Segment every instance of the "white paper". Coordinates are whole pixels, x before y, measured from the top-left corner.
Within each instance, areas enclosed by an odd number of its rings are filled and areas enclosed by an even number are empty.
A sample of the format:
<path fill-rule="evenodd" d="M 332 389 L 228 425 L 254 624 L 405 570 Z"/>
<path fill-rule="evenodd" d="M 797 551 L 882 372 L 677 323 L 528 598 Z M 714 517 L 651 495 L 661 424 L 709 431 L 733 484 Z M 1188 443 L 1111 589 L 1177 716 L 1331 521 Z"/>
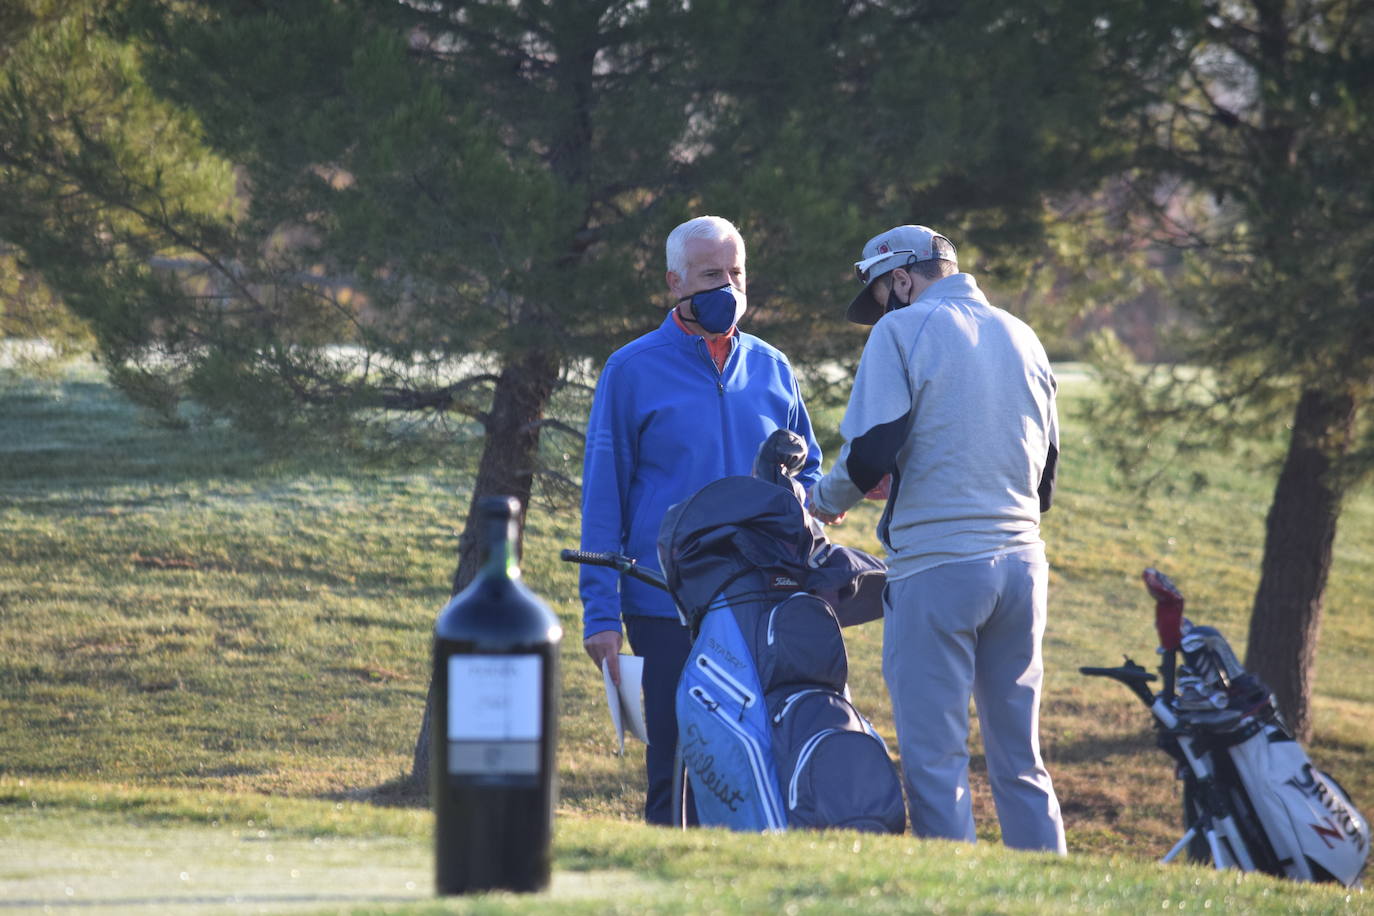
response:
<path fill-rule="evenodd" d="M 612 722 L 619 744 L 618 754 L 623 755 L 626 731 L 647 745 L 649 741 L 644 720 L 642 697 L 643 657 L 622 654 L 618 656 L 620 676 L 619 688 L 612 682 L 608 659 L 603 659 L 603 676 Z"/>

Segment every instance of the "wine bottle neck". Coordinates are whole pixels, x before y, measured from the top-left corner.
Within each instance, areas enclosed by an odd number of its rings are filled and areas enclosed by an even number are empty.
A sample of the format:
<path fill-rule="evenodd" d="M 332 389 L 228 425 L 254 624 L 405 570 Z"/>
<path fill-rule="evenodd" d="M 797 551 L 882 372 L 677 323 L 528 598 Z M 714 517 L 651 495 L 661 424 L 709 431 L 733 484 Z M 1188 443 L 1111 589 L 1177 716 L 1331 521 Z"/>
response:
<path fill-rule="evenodd" d="M 520 573 L 516 551 L 517 531 L 517 521 L 513 518 L 493 518 L 487 519 L 482 544 L 482 575 L 510 578 L 518 578 Z"/>

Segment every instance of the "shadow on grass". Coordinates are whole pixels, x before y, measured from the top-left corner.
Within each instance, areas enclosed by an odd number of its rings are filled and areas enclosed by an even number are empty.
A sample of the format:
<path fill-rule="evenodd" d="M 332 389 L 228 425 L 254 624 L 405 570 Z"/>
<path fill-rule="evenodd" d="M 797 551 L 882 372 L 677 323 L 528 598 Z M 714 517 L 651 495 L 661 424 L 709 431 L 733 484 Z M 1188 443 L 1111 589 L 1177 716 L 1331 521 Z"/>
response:
<path fill-rule="evenodd" d="M 407 774 L 376 785 L 342 792 L 326 793 L 318 797 L 324 800 L 357 802 L 387 808 L 428 808 L 430 804 L 430 794 L 428 785 L 422 785 L 416 782 Z"/>
<path fill-rule="evenodd" d="M 27 378 L 9 369 L 0 369 L 0 482 L 19 483 L 32 493 L 60 493 L 74 485 L 135 484 L 153 482 L 170 484 L 228 478 L 247 482 L 276 480 L 298 475 L 346 474 L 364 469 L 385 471 L 413 467 L 420 456 L 397 451 L 391 456 L 343 447 L 323 430 L 312 436 L 291 435 L 271 440 L 256 440 L 222 420 L 189 410 L 181 423 L 170 424 L 126 399 L 109 383 L 92 377 L 92 370 L 81 370 L 81 377 L 47 380 Z M 445 461 L 451 464 L 457 457 L 445 449 Z"/>
<path fill-rule="evenodd" d="M 626 796 L 633 796 L 635 813 L 643 803 L 643 772 L 637 769 L 629 775 L 610 771 L 595 773 L 578 772 L 575 779 L 561 779 L 558 792 L 558 805 L 587 813 L 620 813 Z M 379 784 L 340 792 L 328 793 L 317 796 L 323 800 L 357 802 L 388 808 L 428 808 L 430 804 L 430 786 L 417 784 L 406 774 Z"/>
<path fill-rule="evenodd" d="M 637 769 L 632 772 L 578 772 L 573 779 L 564 778 L 559 789 L 559 806 L 592 815 L 622 816 L 637 815 L 643 796 L 642 773 Z M 1157 768 L 1161 781 L 1172 781 L 1168 759 L 1155 748 L 1151 734 L 1123 737 L 1092 737 L 1059 746 L 1049 763 L 1051 770 L 1083 763 L 1101 763 L 1112 759 L 1133 758 L 1127 766 L 1132 769 Z M 1060 802 L 1066 816 L 1079 823 L 1090 821 L 1111 830 L 1125 814 L 1121 794 L 1109 787 L 1075 784 L 1071 791 L 1061 793 Z M 343 792 L 320 795 L 324 800 L 357 802 L 388 808 L 428 808 L 430 804 L 429 786 L 418 786 L 406 775 L 379 784 Z M 978 791 L 986 787 L 987 769 L 985 757 L 975 742 L 969 757 L 969 771 Z M 990 799 L 981 799 L 986 805 L 979 806 L 984 825 L 990 828 L 994 822 Z"/>
<path fill-rule="evenodd" d="M 1056 741 L 1047 756 L 1051 765 L 1073 765 L 1087 763 L 1099 763 L 1112 758 L 1133 757 L 1158 754 L 1162 766 L 1169 759 L 1158 749 L 1152 731 L 1143 729 L 1137 734 L 1102 736 L 1093 736 L 1071 741 Z"/>
<path fill-rule="evenodd" d="M 279 476 L 281 459 L 270 459 L 266 451 L 222 423 L 199 418 L 182 427 L 168 426 L 124 398 L 105 381 L 67 379 L 55 381 L 31 380 L 7 371 L 0 392 L 0 447 L 5 480 L 24 483 L 31 491 L 62 491 L 75 483 L 174 482 L 224 477 L 250 479 Z M 312 467 L 320 456 L 302 456 L 301 467 Z"/>

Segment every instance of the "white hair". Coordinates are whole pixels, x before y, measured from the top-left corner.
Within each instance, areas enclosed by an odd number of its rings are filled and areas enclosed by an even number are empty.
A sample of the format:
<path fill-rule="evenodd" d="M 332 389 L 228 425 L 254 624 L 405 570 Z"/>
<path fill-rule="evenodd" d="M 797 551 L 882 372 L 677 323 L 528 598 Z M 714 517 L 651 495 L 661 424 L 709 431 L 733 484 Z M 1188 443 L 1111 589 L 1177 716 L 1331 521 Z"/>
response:
<path fill-rule="evenodd" d="M 679 224 L 669 235 L 666 242 L 666 253 L 667 269 L 681 277 L 685 277 L 687 270 L 686 243 L 692 239 L 722 240 L 732 238 L 738 241 L 742 254 L 745 248 L 743 239 L 737 228 L 729 220 L 716 216 L 700 216 Z"/>

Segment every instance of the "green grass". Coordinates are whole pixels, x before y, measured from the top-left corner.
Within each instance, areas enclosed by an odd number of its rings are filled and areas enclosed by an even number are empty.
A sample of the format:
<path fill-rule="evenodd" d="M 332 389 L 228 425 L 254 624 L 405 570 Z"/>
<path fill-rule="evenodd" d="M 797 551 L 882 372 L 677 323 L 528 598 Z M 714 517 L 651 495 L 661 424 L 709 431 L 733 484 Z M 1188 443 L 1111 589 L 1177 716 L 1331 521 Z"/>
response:
<path fill-rule="evenodd" d="M 427 820 L 423 810 L 383 808 L 408 765 L 428 682 L 429 627 L 447 596 L 456 539 L 468 502 L 462 469 L 472 455 L 421 471 L 360 467 L 337 455 L 269 457 L 217 424 L 176 431 L 149 426 L 89 369 L 50 382 L 0 375 L 0 773 L 9 816 L 36 798 L 45 815 L 24 814 L 24 830 L 53 837 L 132 822 L 147 827 L 145 797 L 181 812 L 205 794 L 216 811 L 297 805 L 310 833 L 341 804 L 364 828 L 358 839 L 401 837 L 427 876 Z M 1192 457 L 1176 478 L 1205 474 L 1211 486 L 1195 493 L 1161 487 L 1146 501 L 1119 483 L 1075 415 L 1075 403 L 1093 393 L 1091 383 L 1064 373 L 1062 489 L 1044 527 L 1053 569 L 1042 738 L 1065 813 L 1071 859 L 1044 869 L 1038 858 L 1005 855 L 989 842 L 969 851 L 902 838 L 861 841 L 882 852 L 872 866 L 852 856 L 838 877 L 820 867 L 854 837 L 683 837 L 637 826 L 642 790 L 642 747 L 615 757 L 598 674 L 582 654 L 575 570 L 555 557 L 578 539 L 576 511 L 532 509 L 526 534 L 525 577 L 564 621 L 558 868 L 561 878 L 633 873 L 631 900 L 669 910 L 680 905 L 657 897 L 665 882 L 685 882 L 701 910 L 714 893 L 728 910 L 897 906 L 920 910 L 931 894 L 984 894 L 941 898 L 952 911 L 1033 912 L 1078 898 L 1082 909 L 1154 909 L 1196 879 L 1217 890 L 1216 905 L 1249 910 L 1260 887 L 1285 909 L 1342 905 L 1323 891 L 1149 865 L 1177 839 L 1179 803 L 1167 759 L 1154 748 L 1146 714 L 1122 687 L 1077 675 L 1080 664 L 1116 664 L 1124 652 L 1153 665 L 1152 607 L 1138 581 L 1141 568 L 1158 564 L 1184 588 L 1191 618 L 1219 627 L 1242 652 L 1272 481 L 1273 450 Z M 1367 489 L 1350 500 L 1341 521 L 1317 668 L 1315 760 L 1337 776 L 1368 812 L 1374 805 L 1374 664 L 1374 498 Z M 880 628 L 873 624 L 847 632 L 854 697 L 891 743 L 895 735 L 879 668 Z M 872 549 L 876 507 L 867 505 L 835 532 L 838 540 Z M 999 836 L 975 742 L 975 809 L 984 840 Z M 557 899 L 561 906 L 605 909 L 615 897 L 592 881 Z M 1128 875 L 1133 897 L 1096 885 L 1106 873 Z M 179 830 L 209 829 L 183 811 L 168 820 Z M 0 902 L 23 896 L 0 880 Z"/>
<path fill-rule="evenodd" d="M 1264 877 L 1221 874 L 1193 866 L 1161 867 L 1124 856 L 1011 855 L 998 848 L 839 832 L 825 834 L 741 835 L 719 830 L 681 832 L 620 825 L 603 818 L 560 817 L 554 842 L 557 867 L 549 891 L 532 897 L 493 893 L 468 903 L 432 900 L 428 822 L 419 813 L 364 805 L 211 793 L 0 780 L 0 850 L 10 853 L 0 865 L 0 880 L 10 903 L 65 904 L 84 912 L 383 912 L 395 914 L 560 912 L 598 914 L 745 912 L 827 914 L 846 910 L 870 913 L 1107 913 L 1179 910 L 1260 913 L 1368 911 L 1363 895 L 1338 888 L 1301 886 Z"/>

